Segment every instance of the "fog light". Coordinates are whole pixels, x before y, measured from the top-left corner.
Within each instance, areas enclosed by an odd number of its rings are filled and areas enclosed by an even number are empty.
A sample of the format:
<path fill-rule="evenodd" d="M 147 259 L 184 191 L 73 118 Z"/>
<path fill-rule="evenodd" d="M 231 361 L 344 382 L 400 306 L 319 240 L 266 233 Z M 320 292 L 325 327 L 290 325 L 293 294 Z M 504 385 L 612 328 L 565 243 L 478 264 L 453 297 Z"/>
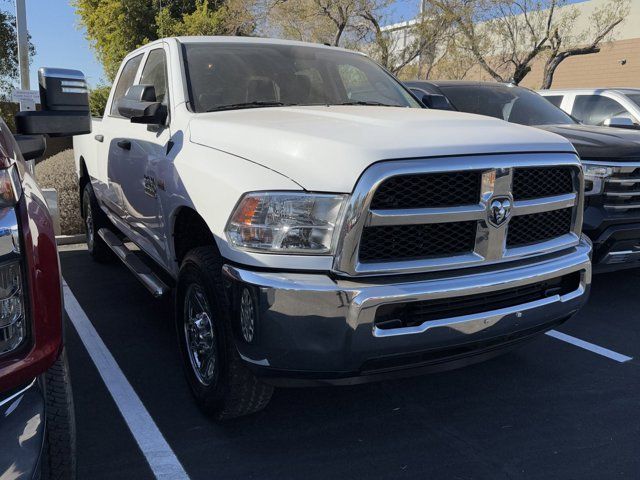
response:
<path fill-rule="evenodd" d="M 247 287 L 243 288 L 240 303 L 240 324 L 243 337 L 246 342 L 251 343 L 254 339 L 255 335 L 256 317 L 256 313 L 255 303 L 251 292 Z"/>

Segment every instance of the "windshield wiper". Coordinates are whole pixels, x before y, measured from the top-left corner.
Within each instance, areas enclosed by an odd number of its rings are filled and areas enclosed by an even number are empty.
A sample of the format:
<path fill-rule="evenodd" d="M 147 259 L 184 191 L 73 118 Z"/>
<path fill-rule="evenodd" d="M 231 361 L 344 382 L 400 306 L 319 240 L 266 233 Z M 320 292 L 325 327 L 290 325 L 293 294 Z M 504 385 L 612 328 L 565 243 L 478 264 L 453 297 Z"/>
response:
<path fill-rule="evenodd" d="M 353 105 L 374 106 L 397 107 L 403 107 L 403 105 L 393 104 L 388 104 L 380 102 L 374 101 L 348 101 L 350 102 L 337 103 L 331 105 L 337 105 L 341 106 L 346 105 Z"/>
<path fill-rule="evenodd" d="M 286 104 L 282 102 L 274 101 L 251 101 L 253 102 L 248 102 L 232 104 L 216 106 L 206 111 L 206 112 L 210 112 L 226 110 L 240 109 L 251 108 L 268 107 L 291 106 L 296 104 Z"/>

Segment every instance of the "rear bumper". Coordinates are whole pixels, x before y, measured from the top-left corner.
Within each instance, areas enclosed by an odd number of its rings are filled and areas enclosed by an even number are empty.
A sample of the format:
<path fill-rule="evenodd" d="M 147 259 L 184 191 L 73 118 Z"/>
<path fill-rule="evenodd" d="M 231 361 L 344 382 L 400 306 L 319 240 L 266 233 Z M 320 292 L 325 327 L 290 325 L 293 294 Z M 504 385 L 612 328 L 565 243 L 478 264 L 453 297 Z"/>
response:
<path fill-rule="evenodd" d="M 532 262 L 520 262 L 507 267 L 478 269 L 461 273 L 443 272 L 437 274 L 367 279 L 337 279 L 319 274 L 257 272 L 226 265 L 224 271 L 230 283 L 233 303 L 245 286 L 254 294 L 259 311 L 255 339 L 247 344 L 236 327 L 236 345 L 241 356 L 252 370 L 267 381 L 277 384 L 336 383 L 356 383 L 427 370 L 449 368 L 484 359 L 517 342 L 549 329 L 570 317 L 586 302 L 591 282 L 590 242 L 583 238 L 580 244 L 568 252 Z M 580 278 L 574 290 L 521 304 L 446 318 L 440 318 L 409 327 L 380 329 L 376 324 L 376 313 L 381 306 L 431 300 L 449 299 L 455 302 L 458 298 L 529 286 L 572 274 Z M 234 325 L 239 323 L 239 314 L 235 314 Z"/>
<path fill-rule="evenodd" d="M 34 379 L 31 383 L 0 396 L 0 478 L 23 478 L 28 479 L 39 478 L 39 467 L 44 437 L 45 425 L 45 404 L 43 391 L 39 379 Z"/>

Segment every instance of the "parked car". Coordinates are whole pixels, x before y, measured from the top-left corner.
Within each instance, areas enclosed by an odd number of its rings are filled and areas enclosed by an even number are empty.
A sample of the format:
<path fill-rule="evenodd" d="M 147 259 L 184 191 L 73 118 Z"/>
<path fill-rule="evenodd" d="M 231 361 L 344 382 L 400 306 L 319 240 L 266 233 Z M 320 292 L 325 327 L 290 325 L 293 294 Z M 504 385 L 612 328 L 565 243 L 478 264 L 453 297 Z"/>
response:
<path fill-rule="evenodd" d="M 427 97 L 423 101 L 434 103 L 433 97 L 439 98 L 440 105 L 434 107 L 490 116 L 518 124 L 533 126 L 561 135 L 571 141 L 581 157 L 586 173 L 586 197 L 583 229 L 594 243 L 594 271 L 609 271 L 640 266 L 640 132 L 581 124 L 534 92 L 525 88 L 491 82 L 421 81 L 406 82 L 419 95 Z"/>
<path fill-rule="evenodd" d="M 114 252 L 155 296 L 174 288 L 176 327 L 188 382 L 200 406 L 219 419 L 249 414 L 265 407 L 275 386 L 357 383 L 456 367 L 486 359 L 567 320 L 586 302 L 591 280 L 590 242 L 581 236 L 583 201 L 583 171 L 572 144 L 555 134 L 477 116 L 425 110 L 406 88 L 365 55 L 333 47 L 269 39 L 214 37 L 183 37 L 155 41 L 127 55 L 116 78 L 103 119 L 93 120 L 93 134 L 73 138 L 89 253 L 100 262 Z M 137 245 L 147 261 L 126 246 L 125 238 Z"/>
<path fill-rule="evenodd" d="M 43 135 L 66 136 L 90 132 L 90 122 L 86 84 L 81 72 L 56 69 L 39 69 L 42 111 L 20 112 L 15 119 L 19 135 L 14 136 L 0 118 L 0 400 L 0 479 L 75 479 L 75 424 L 72 394 L 63 337 L 63 311 L 60 269 L 52 220 L 43 195 L 35 180 L 30 161 L 43 155 L 46 143 Z"/>
<path fill-rule="evenodd" d="M 561 90 L 542 90 L 538 92 L 552 103 L 585 124 L 626 128 L 640 129 L 640 89 L 628 88 L 616 88 L 614 89 L 583 89 Z"/>

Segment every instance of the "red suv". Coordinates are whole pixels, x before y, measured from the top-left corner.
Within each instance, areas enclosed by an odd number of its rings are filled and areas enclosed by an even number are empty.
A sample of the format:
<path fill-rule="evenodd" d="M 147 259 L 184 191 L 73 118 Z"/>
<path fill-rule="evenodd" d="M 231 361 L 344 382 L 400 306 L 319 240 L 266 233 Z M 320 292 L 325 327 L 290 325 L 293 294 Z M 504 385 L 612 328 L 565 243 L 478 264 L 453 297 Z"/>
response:
<path fill-rule="evenodd" d="M 81 72 L 56 69 L 40 69 L 39 76 L 42 111 L 20 113 L 16 116 L 17 136 L 11 133 L 4 121 L 0 121 L 0 478 L 19 478 L 68 479 L 75 478 L 75 427 L 73 402 L 63 338 L 63 307 L 60 268 L 52 220 L 42 193 L 35 180 L 32 160 L 42 155 L 46 145 L 45 135 L 64 136 L 90 132 L 90 121 L 86 83 Z"/>

